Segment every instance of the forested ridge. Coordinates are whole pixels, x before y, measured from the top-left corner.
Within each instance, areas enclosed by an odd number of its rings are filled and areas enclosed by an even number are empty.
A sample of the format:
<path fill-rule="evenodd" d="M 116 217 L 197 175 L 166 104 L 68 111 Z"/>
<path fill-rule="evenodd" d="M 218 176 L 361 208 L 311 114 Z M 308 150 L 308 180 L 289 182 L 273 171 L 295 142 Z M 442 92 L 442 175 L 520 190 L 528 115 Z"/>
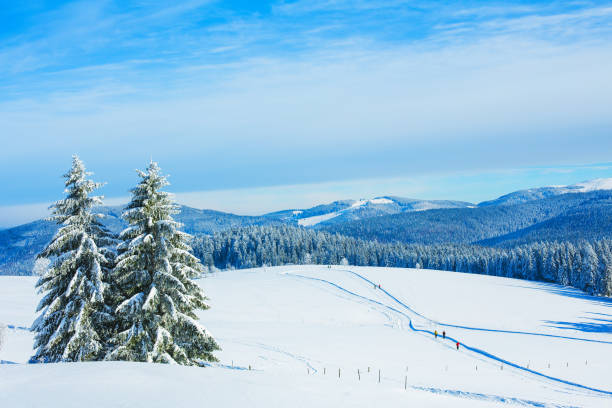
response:
<path fill-rule="evenodd" d="M 195 237 L 193 244 L 194 252 L 208 268 L 243 268 L 303 263 L 324 264 L 341 264 L 344 258 L 350 265 L 421 268 L 435 269 L 500 276 L 557 283 L 572 286 L 592 294 L 608 296 L 612 295 L 612 240 L 608 239 L 575 242 L 540 242 L 509 248 L 495 248 L 476 245 L 452 244 L 425 245 L 421 244 L 387 243 L 368 241 L 327 232 L 288 226 L 250 226 L 217 233 L 212 236 Z"/>
<path fill-rule="evenodd" d="M 340 224 L 322 225 L 320 228 L 326 231 L 368 240 L 376 240 L 380 242 L 396 242 L 427 244 L 435 244 L 450 243 L 465 244 L 488 240 L 487 245 L 503 244 L 505 234 L 514 234 L 512 244 L 554 240 L 575 241 L 582 239 L 610 238 L 612 229 L 612 191 L 603 190 L 587 193 L 567 194 L 516 204 L 467 208 L 433 209 L 428 211 L 410 212 L 345 222 Z M 538 229 L 537 234 L 521 234 L 530 227 Z"/>

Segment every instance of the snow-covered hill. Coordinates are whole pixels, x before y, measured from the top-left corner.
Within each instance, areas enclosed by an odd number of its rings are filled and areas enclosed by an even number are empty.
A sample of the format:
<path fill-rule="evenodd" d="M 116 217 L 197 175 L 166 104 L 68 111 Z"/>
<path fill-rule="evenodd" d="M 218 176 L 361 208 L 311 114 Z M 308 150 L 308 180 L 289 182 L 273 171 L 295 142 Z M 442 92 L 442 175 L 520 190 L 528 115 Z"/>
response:
<path fill-rule="evenodd" d="M 295 220 L 301 226 L 313 226 L 323 223 L 327 224 L 344 222 L 400 213 L 436 209 L 445 209 L 474 207 L 474 204 L 467 202 L 447 200 L 423 200 L 406 198 L 394 196 L 384 196 L 370 199 L 350 200 L 338 201 L 304 210 L 281 212 L 274 214 L 285 214 L 284 221 Z M 556 186 L 536 188 L 516 191 L 505 195 L 493 200 L 482 202 L 477 206 L 485 206 L 515 204 L 531 201 L 569 193 L 583 193 L 600 190 L 612 190 L 612 178 L 601 178 L 566 186 Z"/>
<path fill-rule="evenodd" d="M 420 407 L 559 406 L 609 407 L 612 403 L 612 381 L 609 368 L 612 364 L 612 302 L 559 286 L 494 277 L 425 270 L 312 266 L 290 266 L 222 272 L 199 281 L 211 299 L 212 308 L 200 316 L 224 349 L 217 354 L 221 362 L 205 369 L 161 365 L 111 362 L 105 363 L 25 365 L 31 352 L 32 334 L 28 331 L 37 301 L 33 288 L 33 277 L 0 277 L 0 321 L 9 325 L 6 347 L 0 352 L 0 407 L 99 407 L 114 406 L 137 407 L 197 406 L 252 407 L 288 406 L 307 407 L 331 407 L 416 406 Z M 433 337 L 434 330 L 447 333 L 447 339 Z M 457 351 L 455 341 L 462 343 Z"/>
<path fill-rule="evenodd" d="M 469 220 L 478 213 L 463 209 L 476 207 L 473 203 L 448 200 L 421 200 L 390 196 L 383 196 L 370 199 L 342 200 L 305 209 L 292 209 L 256 216 L 242 216 L 210 210 L 201 210 L 183 206 L 176 218 L 184 225 L 185 232 L 196 235 L 213 233 L 239 227 L 258 225 L 298 225 L 326 229 L 330 232 L 346 234 L 368 240 L 432 243 L 430 238 L 436 238 L 438 243 L 447 242 L 455 243 L 464 242 L 458 233 L 449 238 L 449 234 L 458 224 L 463 228 L 472 228 L 471 232 L 463 235 L 475 237 L 474 241 L 515 233 L 522 229 L 531 227 L 535 222 L 532 217 L 521 221 L 516 229 L 493 230 L 491 236 L 483 237 L 477 234 L 483 230 L 483 226 Z M 40 220 L 0 231 L 0 275 L 25 275 L 31 273 L 35 257 L 49 241 L 57 229 L 56 225 L 49 221 Z M 584 193 L 586 198 L 592 201 L 588 194 L 598 190 L 612 190 L 612 178 L 593 180 L 569 186 L 538 188 L 513 192 L 493 200 L 480 203 L 478 207 L 492 207 L 523 203 L 528 206 L 534 200 L 555 200 L 558 196 L 569 193 Z M 590 224 L 601 225 L 603 230 L 607 231 L 607 220 L 602 220 L 591 211 L 584 211 L 587 218 L 581 217 L 577 223 L 584 227 L 571 229 L 575 236 L 565 237 L 562 231 L 554 236 L 554 240 L 601 238 L 602 234 L 591 234 Z M 99 211 L 106 215 L 104 221 L 110 229 L 116 232 L 126 227 L 122 220 L 120 207 L 101 207 Z M 398 219 L 404 217 L 419 218 L 418 223 L 425 226 L 426 234 L 422 234 L 414 240 L 403 239 L 398 236 L 415 229 L 410 225 L 404 225 L 405 220 Z M 497 218 L 508 224 L 514 224 L 513 218 L 520 217 L 520 209 L 506 212 L 504 207 Z M 445 214 L 436 211 L 433 215 L 424 210 L 444 210 Z M 390 221 L 383 216 L 400 217 Z M 558 214 L 554 207 L 546 212 Z M 361 222 L 369 225 L 348 225 Z M 539 240 L 549 238 L 545 236 L 534 239 Z M 392 239 L 381 235 L 390 234 Z M 436 230 L 437 234 L 431 234 L 431 230 Z M 394 230 L 399 227 L 401 234 Z M 610 212 L 603 211 L 604 216 Z M 551 206 L 543 202 L 543 206 Z"/>
<path fill-rule="evenodd" d="M 582 193 L 601 190 L 612 190 L 612 178 L 600 178 L 571 185 L 563 186 L 554 186 L 528 189 L 516 191 L 502 196 L 496 199 L 479 203 L 478 206 L 484 206 L 514 204 L 570 193 Z"/>
<path fill-rule="evenodd" d="M 332 203 L 329 211 L 321 214 L 310 215 L 313 209 L 309 210 L 303 210 L 294 215 L 294 217 L 299 225 L 306 226 L 313 226 L 322 223 L 337 223 L 346 221 L 357 220 L 386 215 L 396 214 L 404 212 L 419 211 L 434 209 L 451 208 L 464 208 L 473 206 L 473 204 L 459 201 L 441 200 L 421 200 L 390 196 L 372 198 L 371 199 L 349 200 Z"/>
<path fill-rule="evenodd" d="M 567 187 L 570 190 L 577 190 L 581 192 L 586 192 L 600 190 L 612 190 L 612 178 L 600 178 L 575 184 Z"/>

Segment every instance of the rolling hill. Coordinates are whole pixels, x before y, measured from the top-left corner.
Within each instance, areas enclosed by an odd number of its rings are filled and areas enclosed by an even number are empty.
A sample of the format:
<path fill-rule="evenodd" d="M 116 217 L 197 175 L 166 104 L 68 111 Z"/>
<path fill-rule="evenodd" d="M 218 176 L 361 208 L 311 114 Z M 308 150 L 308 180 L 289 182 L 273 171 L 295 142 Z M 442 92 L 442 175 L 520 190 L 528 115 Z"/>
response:
<path fill-rule="evenodd" d="M 440 209 L 418 212 L 410 212 L 351 221 L 330 225 L 321 225 L 320 228 L 326 231 L 368 240 L 374 239 L 383 242 L 395 242 L 429 244 L 456 243 L 466 244 L 473 243 L 494 242 L 495 238 L 514 233 L 513 239 L 520 238 L 523 233 L 528 234 L 521 243 L 552 239 L 589 239 L 612 236 L 612 230 L 608 229 L 611 208 L 612 190 L 599 190 L 591 192 L 554 195 L 546 198 L 513 204 L 488 205 L 471 208 Z M 528 229 L 539 224 L 538 234 Z M 593 229 L 592 226 L 599 223 L 600 227 Z"/>
<path fill-rule="evenodd" d="M 299 265 L 215 273 L 197 281 L 210 297 L 210 309 L 197 315 L 223 348 L 216 354 L 220 361 L 204 368 L 152 363 L 110 362 L 26 364 L 32 353 L 33 333 L 27 329 L 35 318 L 37 298 L 32 277 L 0 277 L 0 322 L 8 325 L 5 345 L 0 351 L 0 406 L 7 407 L 63 406 L 68 407 L 161 407 L 176 406 L 271 407 L 484 407 L 610 407 L 612 392 L 610 377 L 612 337 L 609 299 L 595 298 L 562 286 L 497 277 L 430 270 Z"/>
<path fill-rule="evenodd" d="M 612 237 L 612 179 L 600 179 L 568 186 L 541 188 L 517 191 L 479 204 L 448 200 L 421 200 L 390 196 L 356 200 L 343 200 L 306 209 L 292 209 L 256 216 L 244 216 L 212 210 L 203 210 L 182 206 L 176 219 L 184 224 L 184 231 L 194 235 L 207 235 L 233 228 L 255 225 L 291 225 L 317 229 L 363 239 L 390 242 L 433 244 L 455 243 L 491 246 L 509 246 L 545 240 L 568 241 L 587 240 Z M 0 231 L 0 274 L 26 275 L 31 273 L 35 257 L 54 234 L 57 227 L 49 221 L 39 220 L 30 223 Z M 126 226 L 121 217 L 122 207 L 103 207 L 98 210 L 105 215 L 104 222 L 111 231 L 118 232 Z"/>

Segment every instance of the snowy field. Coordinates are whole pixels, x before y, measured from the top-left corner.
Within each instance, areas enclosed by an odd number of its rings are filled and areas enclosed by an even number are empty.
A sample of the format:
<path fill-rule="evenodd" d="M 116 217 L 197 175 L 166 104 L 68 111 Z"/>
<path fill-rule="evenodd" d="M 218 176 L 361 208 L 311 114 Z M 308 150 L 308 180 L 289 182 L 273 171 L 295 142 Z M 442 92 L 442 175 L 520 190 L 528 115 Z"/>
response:
<path fill-rule="evenodd" d="M 222 272 L 200 280 L 213 308 L 201 313 L 202 320 L 221 345 L 220 363 L 204 368 L 116 362 L 27 365 L 34 336 L 27 329 L 33 321 L 37 300 L 33 290 L 34 277 L 0 277 L 0 322 L 8 325 L 4 347 L 0 352 L 0 407 L 166 407 L 170 406 L 277 407 L 420 407 L 557 406 L 612 407 L 612 300 L 589 297 L 580 292 L 555 285 L 484 276 L 438 271 L 357 267 L 291 266 Z M 446 332 L 451 339 L 434 338 L 433 331 Z M 454 341 L 462 343 L 458 351 Z"/>

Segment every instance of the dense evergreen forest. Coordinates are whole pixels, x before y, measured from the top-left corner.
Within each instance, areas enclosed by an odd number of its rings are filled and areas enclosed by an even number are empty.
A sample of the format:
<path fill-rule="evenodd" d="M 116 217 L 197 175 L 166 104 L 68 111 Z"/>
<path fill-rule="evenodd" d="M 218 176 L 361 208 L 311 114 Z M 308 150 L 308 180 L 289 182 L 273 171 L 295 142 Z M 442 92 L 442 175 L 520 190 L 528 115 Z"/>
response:
<path fill-rule="evenodd" d="M 193 240 L 194 253 L 210 268 L 244 268 L 261 266 L 305 263 L 322 264 L 341 264 L 344 258 L 350 265 L 424 268 L 492 275 L 557 283 L 572 286 L 592 294 L 608 296 L 612 295 L 612 240 L 606 239 L 592 241 L 568 242 L 543 242 L 517 246 L 512 248 L 494 248 L 475 245 L 447 244 L 432 245 L 395 243 L 381 243 L 315 230 L 285 226 L 251 226 L 220 232 L 212 236 L 200 236 Z"/>
<path fill-rule="evenodd" d="M 256 225 L 261 226 L 297 225 L 305 218 L 331 214 L 331 218 L 319 223 L 305 223 L 309 228 L 369 241 L 385 243 L 401 242 L 405 244 L 436 245 L 454 244 L 506 248 L 511 249 L 521 245 L 559 241 L 577 245 L 584 240 L 591 242 L 612 238 L 612 190 L 601 190 L 589 192 L 552 195 L 555 189 L 545 188 L 512 193 L 484 205 L 450 201 L 427 201 L 393 197 L 356 201 L 339 201 L 303 210 L 286 210 L 260 216 L 241 216 L 209 210 L 200 210 L 182 206 L 176 217 L 185 232 L 194 235 L 209 235 L 229 229 Z M 57 231 L 58 226 L 50 221 L 41 220 L 0 231 L 0 274 L 27 275 L 32 273 L 34 259 Z M 115 235 L 128 226 L 121 217 L 122 207 L 100 207 L 95 210 L 103 214 L 102 223 Z"/>
<path fill-rule="evenodd" d="M 516 204 L 463 208 L 437 209 L 426 211 L 408 212 L 320 226 L 325 231 L 367 240 L 376 240 L 380 242 L 399 242 L 421 244 L 483 244 L 487 246 L 512 246 L 540 241 L 564 241 L 577 242 L 582 239 L 595 240 L 609 236 L 612 229 L 612 191 L 606 190 L 587 193 L 567 194 Z"/>

